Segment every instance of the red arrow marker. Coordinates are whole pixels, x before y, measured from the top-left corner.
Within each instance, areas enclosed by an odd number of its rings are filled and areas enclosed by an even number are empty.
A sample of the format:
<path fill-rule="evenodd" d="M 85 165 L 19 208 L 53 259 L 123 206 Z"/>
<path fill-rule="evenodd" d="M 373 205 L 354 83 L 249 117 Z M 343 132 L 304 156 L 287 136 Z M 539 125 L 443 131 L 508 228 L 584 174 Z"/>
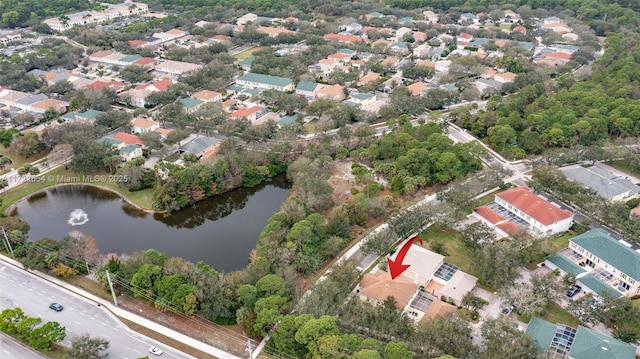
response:
<path fill-rule="evenodd" d="M 388 263 L 388 267 L 391 275 L 392 280 L 397 277 L 410 267 L 410 265 L 402 264 L 403 261 L 408 251 L 412 245 L 414 241 L 418 240 L 423 245 L 423 241 L 421 237 L 416 236 L 407 241 L 402 247 L 396 257 L 395 261 L 390 258 L 387 258 Z"/>

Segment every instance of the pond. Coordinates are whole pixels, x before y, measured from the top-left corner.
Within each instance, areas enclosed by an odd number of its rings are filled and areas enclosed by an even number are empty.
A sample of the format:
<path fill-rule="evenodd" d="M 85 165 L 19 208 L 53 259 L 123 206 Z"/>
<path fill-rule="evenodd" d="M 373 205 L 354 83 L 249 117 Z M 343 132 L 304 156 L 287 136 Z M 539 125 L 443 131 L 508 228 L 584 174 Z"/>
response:
<path fill-rule="evenodd" d="M 133 207 L 116 194 L 91 186 L 73 185 L 50 188 L 18 203 L 11 215 L 16 216 L 30 223 L 29 239 L 34 240 L 45 237 L 61 239 L 73 230 L 78 230 L 96 238 L 101 253 L 130 253 L 152 248 L 165 253 L 170 257 L 181 257 L 192 262 L 203 261 L 219 271 L 227 272 L 244 268 L 262 230 L 273 213 L 277 212 L 286 198 L 289 186 L 285 176 L 281 175 L 255 187 L 238 189 L 198 202 L 196 208 L 188 208 L 170 215 L 150 214 Z"/>

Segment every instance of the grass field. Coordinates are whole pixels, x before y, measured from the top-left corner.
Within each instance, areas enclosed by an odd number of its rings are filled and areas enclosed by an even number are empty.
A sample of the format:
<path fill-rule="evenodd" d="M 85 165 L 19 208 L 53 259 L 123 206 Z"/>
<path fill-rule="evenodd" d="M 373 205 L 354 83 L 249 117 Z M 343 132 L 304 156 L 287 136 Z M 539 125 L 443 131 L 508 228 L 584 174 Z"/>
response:
<path fill-rule="evenodd" d="M 256 47 L 241 52 L 233 56 L 235 58 L 238 60 L 243 60 L 252 56 L 253 53 L 267 48 L 269 47 Z"/>
<path fill-rule="evenodd" d="M 26 158 L 9 153 L 8 149 L 0 145 L 0 155 L 8 157 L 12 160 L 11 168 L 17 169 L 28 163 L 31 163 L 43 158 L 48 153 L 39 153 Z"/>
<path fill-rule="evenodd" d="M 2 213 L 13 204 L 30 195 L 44 189 L 58 184 L 69 183 L 67 180 L 61 180 L 61 177 L 74 177 L 73 183 L 90 183 L 111 189 L 116 191 L 131 202 L 144 209 L 151 209 L 153 189 L 147 189 L 140 191 L 132 192 L 120 187 L 117 182 L 108 180 L 108 173 L 104 172 L 98 172 L 85 175 L 88 177 L 97 178 L 94 176 L 106 176 L 107 181 L 99 181 L 95 182 L 86 180 L 83 181 L 83 174 L 78 174 L 60 167 L 41 175 L 42 181 L 34 182 L 24 183 L 6 192 L 1 195 L 2 203 L 0 206 L 0 213 Z"/>
<path fill-rule="evenodd" d="M 434 225 L 425 230 L 421 235 L 424 240 L 427 247 L 431 246 L 435 242 L 440 242 L 444 244 L 447 254 L 444 260 L 459 267 L 463 271 L 469 273 L 471 268 L 470 255 L 470 249 L 463 245 L 459 238 L 459 233 L 452 229 L 447 228 L 445 229 L 438 225 Z"/>
<path fill-rule="evenodd" d="M 546 314 L 544 316 L 540 316 L 540 318 L 554 324 L 561 323 L 575 328 L 580 325 L 580 321 L 571 314 L 555 303 L 551 302 L 547 304 L 546 310 Z M 525 323 L 529 322 L 531 318 L 530 316 L 518 316 L 519 320 Z"/>

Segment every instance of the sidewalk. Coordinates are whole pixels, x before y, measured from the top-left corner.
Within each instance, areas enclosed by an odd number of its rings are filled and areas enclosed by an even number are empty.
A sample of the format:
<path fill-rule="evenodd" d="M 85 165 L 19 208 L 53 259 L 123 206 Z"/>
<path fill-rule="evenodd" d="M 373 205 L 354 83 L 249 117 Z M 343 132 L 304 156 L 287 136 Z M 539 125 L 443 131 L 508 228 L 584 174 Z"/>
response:
<path fill-rule="evenodd" d="M 88 301 L 98 304 L 110 315 L 119 322 L 122 322 L 115 316 L 118 316 L 134 322 L 142 326 L 188 345 L 195 349 L 211 354 L 221 359 L 241 359 L 236 356 L 207 344 L 206 344 L 144 318 L 130 312 L 114 306 L 112 303 L 71 285 L 56 278 L 37 271 L 26 270 L 30 273 L 40 278 L 72 292 Z M 4 255 L 0 255 L 0 260 L 23 270 L 24 268 L 21 263 Z M 120 323 L 125 327 L 124 323 Z"/>

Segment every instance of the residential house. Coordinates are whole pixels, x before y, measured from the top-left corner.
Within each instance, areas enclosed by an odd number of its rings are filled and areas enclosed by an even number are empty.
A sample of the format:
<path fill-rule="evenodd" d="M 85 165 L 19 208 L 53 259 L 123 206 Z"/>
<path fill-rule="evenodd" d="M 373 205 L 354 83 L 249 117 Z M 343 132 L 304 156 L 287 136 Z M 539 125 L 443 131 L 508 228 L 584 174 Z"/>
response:
<path fill-rule="evenodd" d="M 326 41 L 335 41 L 343 43 L 350 43 L 352 44 L 363 43 L 367 42 L 367 39 L 363 38 L 364 37 L 354 35 L 336 34 L 327 34 L 322 37 Z"/>
<path fill-rule="evenodd" d="M 76 26 L 81 26 L 89 24 L 95 24 L 113 20 L 118 18 L 132 16 L 149 12 L 147 4 L 136 2 L 125 1 L 125 2 L 118 4 L 107 5 L 107 7 L 100 11 L 85 11 L 68 14 L 66 14 L 66 19 L 61 20 L 60 17 L 47 19 L 43 21 L 46 24 L 55 32 L 64 31 Z"/>
<path fill-rule="evenodd" d="M 405 35 L 412 33 L 412 31 L 410 28 L 404 27 L 400 27 L 402 28 L 398 28 L 395 32 L 395 37 L 397 41 L 402 41 Z"/>
<path fill-rule="evenodd" d="M 280 118 L 280 119 L 276 121 L 277 126 L 280 128 L 294 123 L 298 120 L 299 116 L 298 114 L 293 114 L 295 115 L 288 116 L 284 116 Z"/>
<path fill-rule="evenodd" d="M 473 40 L 473 35 L 463 32 L 456 37 L 456 41 L 460 46 L 460 44 L 464 44 L 466 46 L 469 42 Z"/>
<path fill-rule="evenodd" d="M 398 41 L 393 43 L 389 46 L 389 49 L 390 53 L 404 56 L 409 54 L 410 52 L 408 45 L 406 42 L 402 42 Z"/>
<path fill-rule="evenodd" d="M 353 93 L 355 94 L 351 94 L 351 96 L 348 102 L 355 104 L 363 108 L 367 106 L 372 105 L 376 100 L 376 95 L 372 93 Z"/>
<path fill-rule="evenodd" d="M 333 99 L 331 100 L 339 101 L 343 100 L 345 97 L 344 91 L 344 87 L 338 84 L 332 85 L 325 85 L 321 86 L 317 93 L 317 97 L 320 98 Z"/>
<path fill-rule="evenodd" d="M 9 30 L 10 31 L 4 30 L 0 30 L 0 41 L 3 45 L 7 45 L 9 42 L 16 41 L 21 39 L 21 34 L 19 31 L 15 31 Z"/>
<path fill-rule="evenodd" d="M 348 63 L 351 58 L 349 55 L 341 53 L 332 53 L 334 54 L 329 54 L 327 57 L 327 59 L 331 60 L 337 63 L 342 64 Z"/>
<path fill-rule="evenodd" d="M 135 117 L 131 122 L 131 131 L 136 134 L 153 132 L 160 127 L 158 122 L 147 118 Z"/>
<path fill-rule="evenodd" d="M 504 10 L 504 18 L 502 21 L 502 22 L 511 23 L 516 23 L 520 21 L 521 19 L 521 15 L 511 10 L 507 9 L 508 10 Z"/>
<path fill-rule="evenodd" d="M 546 259 L 545 265 L 552 269 L 558 268 L 562 274 L 569 273 L 576 277 L 577 282 L 582 286 L 585 292 L 594 292 L 601 295 L 606 291 L 615 296 L 631 296 L 640 294 L 640 249 L 625 241 L 618 240 L 602 228 L 598 228 L 569 239 L 569 246 L 563 249 L 556 254 Z"/>
<path fill-rule="evenodd" d="M 131 134 L 123 132 L 118 132 L 110 136 L 112 138 L 116 140 L 119 140 L 123 142 L 125 146 L 132 145 L 136 145 L 143 146 L 144 144 L 142 140 L 140 140 L 138 136 Z"/>
<path fill-rule="evenodd" d="M 426 91 L 429 89 L 427 85 L 423 82 L 417 82 L 407 86 L 407 89 L 411 92 L 412 96 L 420 96 Z"/>
<path fill-rule="evenodd" d="M 614 202 L 626 202 L 632 199 L 640 197 L 640 187 L 632 183 L 626 178 L 620 175 L 614 174 L 609 171 L 596 166 L 584 167 L 577 165 L 565 167 L 560 169 L 567 179 L 580 183 L 586 187 L 595 191 L 602 197 Z"/>
<path fill-rule="evenodd" d="M 7 89 L 4 89 L 0 94 L 0 104 L 2 104 L 11 107 L 18 107 L 16 102 L 31 95 L 24 92 Z"/>
<path fill-rule="evenodd" d="M 413 55 L 416 57 L 422 58 L 427 56 L 429 55 L 431 50 L 431 46 L 426 43 L 424 43 L 414 47 L 413 51 Z"/>
<path fill-rule="evenodd" d="M 450 67 L 452 63 L 450 60 L 440 60 L 435 63 L 435 71 L 438 72 L 448 72 Z"/>
<path fill-rule="evenodd" d="M 230 44 L 231 38 L 230 36 L 224 35 L 216 35 L 210 38 L 210 40 L 211 42 L 216 43 L 226 44 Z"/>
<path fill-rule="evenodd" d="M 185 62 L 169 60 L 164 60 L 155 65 L 155 71 L 167 73 L 175 75 L 180 75 L 190 71 L 195 71 L 200 69 L 204 66 L 197 64 L 189 63 Z"/>
<path fill-rule="evenodd" d="M 173 81 L 169 79 L 165 79 L 151 83 L 142 84 L 131 90 L 127 91 L 121 93 L 120 97 L 122 98 L 128 96 L 130 104 L 137 107 L 144 107 L 146 104 L 146 99 L 151 93 L 158 92 L 163 92 L 167 90 L 172 84 L 173 86 Z"/>
<path fill-rule="evenodd" d="M 363 26 L 356 22 L 354 22 L 349 24 L 341 26 L 341 31 L 343 31 L 352 34 L 359 34 L 363 31 Z"/>
<path fill-rule="evenodd" d="M 357 82 L 357 86 L 362 86 L 370 83 L 379 80 L 381 76 L 377 73 L 373 72 L 370 72 L 360 78 Z"/>
<path fill-rule="evenodd" d="M 105 112 L 94 110 L 86 110 L 88 111 L 80 112 L 75 112 L 69 113 L 61 117 L 64 119 L 68 121 L 82 121 L 95 122 L 95 121 L 99 115 L 103 114 Z"/>
<path fill-rule="evenodd" d="M 230 119 L 235 119 L 246 118 L 253 122 L 265 115 L 268 111 L 267 107 L 257 106 L 253 106 L 251 107 L 238 109 L 230 114 Z"/>
<path fill-rule="evenodd" d="M 491 68 L 487 67 L 488 68 L 484 68 L 480 75 L 481 78 L 489 79 L 493 79 L 493 78 L 497 73 L 497 71 Z"/>
<path fill-rule="evenodd" d="M 250 71 L 252 63 L 255 61 L 255 57 L 253 56 L 251 56 L 247 58 L 238 62 L 238 65 L 245 71 Z"/>
<path fill-rule="evenodd" d="M 248 13 L 240 17 L 236 20 L 236 24 L 239 25 L 244 25 L 250 22 L 255 22 L 258 18 L 259 17 L 255 14 L 251 13 Z"/>
<path fill-rule="evenodd" d="M 527 187 L 517 187 L 499 193 L 495 195 L 495 201 L 486 206 L 490 211 L 508 220 L 518 226 L 524 228 L 534 235 L 543 236 L 559 234 L 568 230 L 572 226 L 574 214 L 569 211 L 561 208 L 547 201 L 543 198 L 534 194 Z M 474 216 L 495 229 L 495 223 L 489 218 L 485 218 L 484 214 L 489 211 L 480 212 L 477 208 L 473 213 Z"/>
<path fill-rule="evenodd" d="M 366 20 L 370 20 L 374 18 L 380 18 L 384 17 L 384 15 L 378 12 L 375 11 L 365 15 L 364 16 Z"/>
<path fill-rule="evenodd" d="M 515 26 L 512 31 L 514 32 L 518 32 L 524 34 L 528 33 L 527 32 L 527 30 L 524 26 L 520 25 L 517 25 L 519 26 Z"/>
<path fill-rule="evenodd" d="M 380 50 L 387 50 L 392 43 L 391 41 L 381 38 L 371 43 L 371 45 L 372 47 L 377 48 Z"/>
<path fill-rule="evenodd" d="M 289 30 L 283 28 L 265 27 L 257 27 L 256 31 L 263 34 L 267 34 L 269 37 L 274 38 L 281 34 L 293 34 L 297 32 Z"/>
<path fill-rule="evenodd" d="M 564 65 L 570 61 L 571 59 L 571 55 L 564 52 L 552 52 L 548 53 L 545 53 L 541 56 L 546 60 L 547 60 L 551 61 L 557 65 Z"/>
<path fill-rule="evenodd" d="M 459 19 L 458 22 L 462 24 L 477 24 L 480 22 L 480 18 L 475 14 L 471 13 L 465 13 L 461 14 Z"/>
<path fill-rule="evenodd" d="M 214 91 L 206 90 L 201 90 L 191 95 L 192 98 L 200 100 L 204 102 L 221 102 L 222 100 L 222 94 L 218 92 Z"/>
<path fill-rule="evenodd" d="M 187 113 L 192 113 L 198 110 L 205 102 L 201 100 L 193 98 L 180 98 L 175 101 L 179 102 Z"/>
<path fill-rule="evenodd" d="M 187 153 L 196 155 L 198 158 L 209 157 L 215 153 L 220 143 L 219 139 L 214 137 L 197 136 L 186 143 L 180 146 L 177 153 L 181 155 Z"/>
<path fill-rule="evenodd" d="M 47 98 L 32 104 L 30 111 L 37 113 L 43 114 L 49 109 L 55 110 L 58 114 L 62 114 L 66 112 L 68 106 L 68 102 L 55 99 L 51 99 Z"/>
<path fill-rule="evenodd" d="M 315 82 L 307 81 L 300 81 L 296 87 L 295 94 L 305 97 L 308 101 L 312 101 L 316 99 L 318 91 L 321 87 L 321 85 Z"/>
<path fill-rule="evenodd" d="M 439 19 L 439 15 L 433 12 L 434 11 L 426 10 L 428 11 L 423 11 L 423 17 L 429 24 L 433 24 L 438 23 Z"/>
<path fill-rule="evenodd" d="M 248 73 L 241 76 L 236 80 L 236 84 L 243 87 L 249 88 L 266 90 L 271 89 L 281 91 L 294 91 L 294 84 L 291 79 L 275 76 L 260 74 L 252 73 Z"/>
<path fill-rule="evenodd" d="M 33 110 L 32 105 L 48 98 L 45 94 L 29 94 L 29 95 L 20 99 L 15 101 L 15 107 L 17 107 L 23 110 L 27 111 L 31 111 Z"/>
<path fill-rule="evenodd" d="M 427 35 L 425 32 L 419 31 L 417 31 L 412 34 L 412 38 L 413 38 L 415 42 L 423 42 L 427 40 Z"/>
<path fill-rule="evenodd" d="M 381 305 L 389 296 L 394 297 L 396 309 L 404 310 L 407 305 L 417 292 L 421 284 L 416 283 L 412 280 L 401 277 L 392 280 L 390 274 L 385 271 L 379 270 L 374 273 L 368 273 L 364 275 L 356 290 L 361 300 L 379 305 Z"/>
<path fill-rule="evenodd" d="M 496 81 L 502 84 L 510 82 L 513 82 L 517 76 L 517 74 L 510 72 L 506 72 L 502 73 L 496 73 L 493 78 Z"/>
<path fill-rule="evenodd" d="M 536 347 L 544 353 L 544 357 L 551 358 L 592 359 L 598 358 L 632 359 L 636 358 L 636 348 L 632 345 L 580 325 L 578 325 L 577 329 L 560 323 L 554 324 L 533 316 L 529 323 L 525 335 L 529 336 L 533 341 Z"/>
<path fill-rule="evenodd" d="M 482 93 L 486 91 L 499 91 L 502 87 L 502 83 L 499 82 L 493 79 L 491 79 L 479 78 L 474 81 L 474 84 L 480 93 Z"/>
<path fill-rule="evenodd" d="M 112 138 L 113 137 L 104 136 L 95 141 L 102 145 L 111 147 L 117 150 L 118 150 L 126 146 L 126 145 L 124 141 Z"/>
<path fill-rule="evenodd" d="M 131 144 L 133 145 L 127 145 L 119 149 L 119 155 L 122 160 L 122 161 L 127 162 L 135 158 L 143 156 L 143 151 L 141 146 L 139 145 Z"/>

